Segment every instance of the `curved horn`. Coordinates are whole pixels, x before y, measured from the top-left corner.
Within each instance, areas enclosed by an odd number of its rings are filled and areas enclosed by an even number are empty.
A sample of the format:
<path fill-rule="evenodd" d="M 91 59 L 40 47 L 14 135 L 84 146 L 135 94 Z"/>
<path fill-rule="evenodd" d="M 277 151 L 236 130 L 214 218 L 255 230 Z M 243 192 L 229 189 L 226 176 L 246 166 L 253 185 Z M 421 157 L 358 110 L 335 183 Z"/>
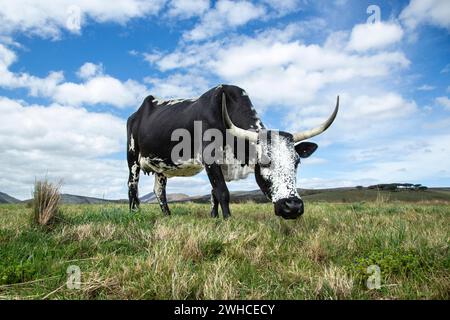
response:
<path fill-rule="evenodd" d="M 225 93 L 223 93 L 222 96 L 222 115 L 225 126 L 233 136 L 240 138 L 249 140 L 251 142 L 256 142 L 259 135 L 255 132 L 239 128 L 234 125 L 229 117 L 226 105 L 226 100 Z"/>
<path fill-rule="evenodd" d="M 328 120 L 319 126 L 315 128 L 309 130 L 296 133 L 293 134 L 293 138 L 294 142 L 297 142 L 308 139 L 321 133 L 325 131 L 333 122 L 338 112 L 339 108 L 339 96 L 337 96 L 337 101 L 336 106 L 333 113 L 332 114 L 328 119 Z"/>

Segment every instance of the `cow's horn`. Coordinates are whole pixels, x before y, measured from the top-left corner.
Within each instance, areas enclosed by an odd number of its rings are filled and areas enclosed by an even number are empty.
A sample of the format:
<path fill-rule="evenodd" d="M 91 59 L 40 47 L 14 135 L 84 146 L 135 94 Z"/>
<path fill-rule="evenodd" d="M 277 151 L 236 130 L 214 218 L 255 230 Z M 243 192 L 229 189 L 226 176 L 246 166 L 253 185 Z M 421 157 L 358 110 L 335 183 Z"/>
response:
<path fill-rule="evenodd" d="M 240 128 L 234 125 L 231 120 L 228 114 L 226 103 L 226 99 L 225 94 L 224 92 L 222 95 L 222 115 L 225 126 L 233 136 L 249 140 L 251 142 L 256 142 L 257 140 L 258 135 L 256 132 L 243 129 Z"/>
<path fill-rule="evenodd" d="M 294 143 L 295 142 L 297 142 L 308 139 L 321 133 L 325 131 L 333 122 L 338 112 L 339 108 L 339 96 L 337 96 L 337 101 L 336 106 L 333 113 L 332 114 L 328 119 L 328 120 L 321 125 L 315 128 L 309 130 L 296 133 L 293 134 Z"/>

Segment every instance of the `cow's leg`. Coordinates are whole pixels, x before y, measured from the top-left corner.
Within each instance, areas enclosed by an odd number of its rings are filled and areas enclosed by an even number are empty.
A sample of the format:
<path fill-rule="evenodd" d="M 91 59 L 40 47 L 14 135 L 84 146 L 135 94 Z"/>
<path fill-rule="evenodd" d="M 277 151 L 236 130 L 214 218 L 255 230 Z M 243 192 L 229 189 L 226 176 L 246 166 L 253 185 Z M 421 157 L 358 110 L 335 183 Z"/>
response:
<path fill-rule="evenodd" d="M 211 191 L 211 217 L 218 217 L 218 201 L 216 196 L 215 195 L 215 191 L 213 188 Z"/>
<path fill-rule="evenodd" d="M 129 207 L 130 211 L 134 211 L 139 209 L 140 201 L 138 195 L 138 188 L 140 168 L 137 162 L 137 158 L 136 160 L 132 159 L 131 160 L 129 155 L 128 159 L 129 171 L 128 185 Z"/>
<path fill-rule="evenodd" d="M 169 215 L 171 214 L 167 203 L 166 194 L 166 189 L 167 177 L 161 174 L 157 173 L 155 173 L 155 175 L 154 192 L 162 211 L 165 215 Z"/>
<path fill-rule="evenodd" d="M 229 203 L 230 197 L 220 165 L 217 164 L 205 165 L 207 174 L 213 189 L 218 202 L 219 202 L 221 207 L 224 220 L 231 216 L 229 208 Z"/>

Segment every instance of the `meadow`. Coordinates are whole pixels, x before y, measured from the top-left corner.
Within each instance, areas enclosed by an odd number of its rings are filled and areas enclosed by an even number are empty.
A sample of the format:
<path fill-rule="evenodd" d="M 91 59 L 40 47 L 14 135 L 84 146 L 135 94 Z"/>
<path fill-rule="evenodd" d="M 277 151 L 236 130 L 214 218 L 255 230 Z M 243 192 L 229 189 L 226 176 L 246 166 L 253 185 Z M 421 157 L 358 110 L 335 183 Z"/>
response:
<path fill-rule="evenodd" d="M 180 203 L 171 204 L 172 216 L 163 217 L 157 204 L 144 204 L 139 213 L 129 213 L 126 204 L 78 205 L 62 205 L 57 222 L 49 227 L 36 226 L 31 223 L 32 209 L 24 204 L 0 205 L 0 299 L 450 299 L 450 257 L 449 253 L 450 207 L 445 202 L 411 203 L 379 200 L 371 202 L 337 203 L 306 202 L 305 216 L 295 221 L 282 220 L 274 215 L 272 205 L 251 203 L 231 204 L 233 217 L 228 221 L 210 218 L 208 204 Z M 69 289 L 66 284 L 68 266 L 78 266 L 81 272 L 80 287 Z M 372 264 L 380 267 L 380 287 L 369 289 L 366 284 L 368 278 L 367 269 Z"/>

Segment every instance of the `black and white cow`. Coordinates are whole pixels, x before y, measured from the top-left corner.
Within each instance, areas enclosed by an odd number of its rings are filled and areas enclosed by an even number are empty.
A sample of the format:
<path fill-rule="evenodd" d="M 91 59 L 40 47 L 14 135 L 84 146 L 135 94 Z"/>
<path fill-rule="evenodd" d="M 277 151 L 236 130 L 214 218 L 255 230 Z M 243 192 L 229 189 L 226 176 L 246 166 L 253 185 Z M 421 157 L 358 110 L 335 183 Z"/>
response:
<path fill-rule="evenodd" d="M 174 100 L 161 100 L 148 96 L 137 111 L 129 117 L 127 124 L 127 157 L 129 169 L 129 177 L 128 182 L 130 211 L 139 208 L 138 188 L 140 170 L 147 174 L 153 173 L 155 177 L 154 192 L 164 214 L 169 215 L 170 211 L 166 199 L 166 186 L 167 178 L 178 176 L 193 176 L 205 169 L 212 187 L 211 196 L 211 217 L 218 217 L 218 204 L 220 204 L 224 219 L 230 216 L 229 204 L 230 196 L 225 182 L 245 178 L 250 172 L 254 172 L 257 183 L 264 194 L 274 204 L 275 214 L 287 219 L 295 219 L 304 212 L 303 202 L 296 191 L 296 171 L 301 158 L 308 158 L 318 147 L 315 143 L 302 141 L 319 134 L 326 130 L 335 119 L 339 106 L 339 97 L 334 111 L 327 121 L 318 127 L 307 131 L 292 134 L 287 132 L 266 129 L 260 120 L 246 92 L 237 86 L 221 85 L 208 91 L 196 99 Z M 203 132 L 211 128 L 219 130 L 225 137 L 227 132 L 234 137 L 234 146 L 224 140 L 222 150 L 225 161 L 220 163 L 205 163 L 200 155 L 210 142 L 201 140 L 195 148 L 195 142 L 191 141 L 192 147 L 189 155 L 183 154 L 183 162 L 172 160 L 172 150 L 180 141 L 172 141 L 172 133 L 181 127 L 193 135 L 195 130 L 194 122 L 200 123 Z M 237 161 L 236 146 L 238 142 L 244 142 L 247 153 L 244 161 Z M 251 145 L 256 152 L 256 161 L 251 161 L 248 151 Z"/>

